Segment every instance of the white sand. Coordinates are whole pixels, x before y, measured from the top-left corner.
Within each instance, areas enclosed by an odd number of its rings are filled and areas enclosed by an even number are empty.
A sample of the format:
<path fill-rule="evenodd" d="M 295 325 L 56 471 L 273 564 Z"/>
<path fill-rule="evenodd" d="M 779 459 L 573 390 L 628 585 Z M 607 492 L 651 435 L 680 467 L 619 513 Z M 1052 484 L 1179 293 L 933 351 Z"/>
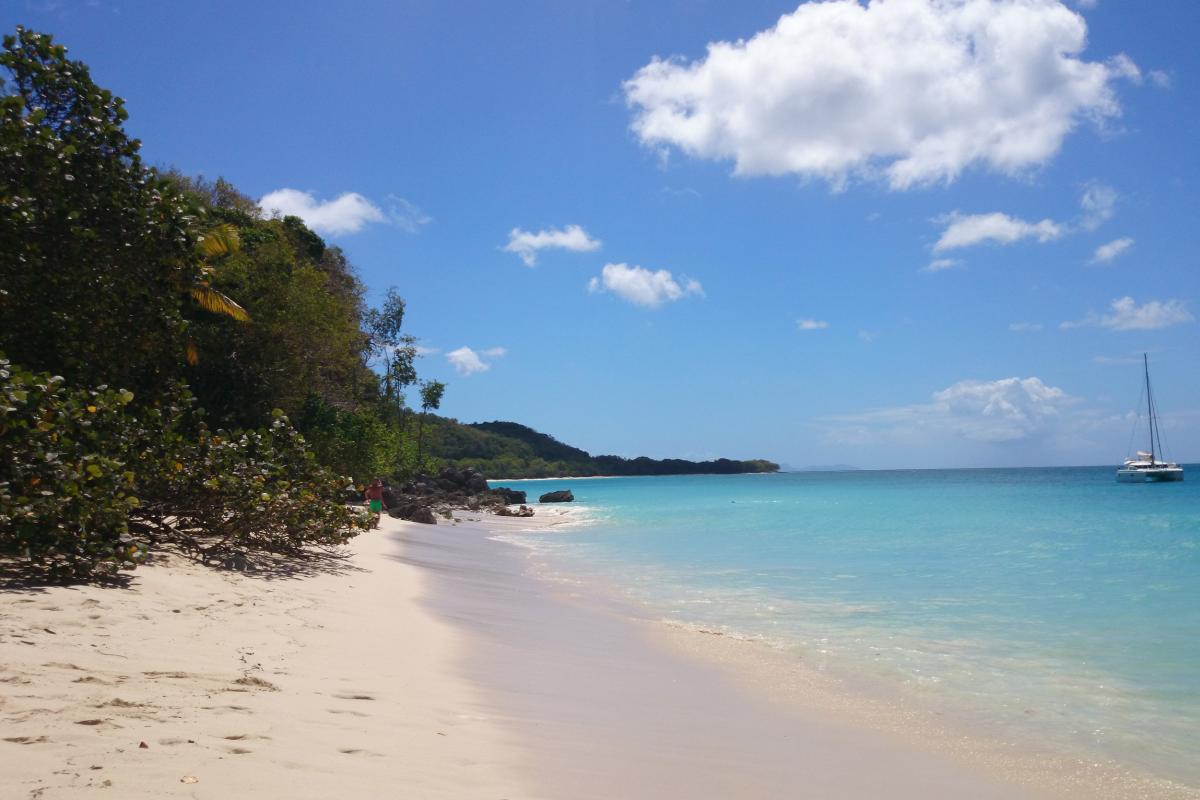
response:
<path fill-rule="evenodd" d="M 419 570 L 386 556 L 397 546 L 377 531 L 355 539 L 349 570 L 300 578 L 272 579 L 211 571 L 183 561 L 137 569 L 129 589 L 85 587 L 0 592 L 0 798 L 146 797 L 229 798 L 497 798 L 526 796 L 513 766 L 520 762 L 494 723 L 480 715 L 477 691 L 452 669 L 462 643 L 452 627 L 437 621 L 416 602 L 424 581 Z M 385 529 L 402 525 L 385 518 Z"/>

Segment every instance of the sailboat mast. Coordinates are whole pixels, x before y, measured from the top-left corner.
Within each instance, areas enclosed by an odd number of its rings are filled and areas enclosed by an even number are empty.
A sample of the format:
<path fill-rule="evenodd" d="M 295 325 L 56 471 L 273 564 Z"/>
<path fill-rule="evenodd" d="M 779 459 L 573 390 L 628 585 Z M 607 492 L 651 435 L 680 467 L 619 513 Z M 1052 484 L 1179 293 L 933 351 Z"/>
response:
<path fill-rule="evenodd" d="M 1144 352 L 1144 366 L 1149 425 L 1150 447 L 1150 462 L 1152 467 L 1155 461 L 1155 425 L 1150 383 L 1148 368 L 1148 354 Z"/>

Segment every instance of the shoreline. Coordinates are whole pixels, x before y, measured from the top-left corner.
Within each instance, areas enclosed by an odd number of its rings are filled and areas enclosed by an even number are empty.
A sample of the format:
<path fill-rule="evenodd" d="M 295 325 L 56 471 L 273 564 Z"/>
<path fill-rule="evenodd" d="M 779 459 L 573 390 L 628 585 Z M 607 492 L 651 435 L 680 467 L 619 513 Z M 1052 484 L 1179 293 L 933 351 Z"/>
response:
<path fill-rule="evenodd" d="M 568 508 L 541 508 L 535 518 L 506 518 L 465 511 L 434 527 L 384 518 L 382 530 L 361 535 L 347 548 L 350 558 L 309 565 L 291 573 L 244 574 L 214 571 L 168 555 L 132 573 L 127 588 L 55 587 L 0 589 L 0 753 L 7 755 L 0 795 L 46 799 L 91 796 L 100 789 L 121 797 L 375 797 L 393 791 L 422 798 L 728 798 L 818 797 L 845 800 L 931 798 L 1197 798 L 1200 792 L 1026 751 L 1013 743 L 989 742 L 916 710 L 893 707 L 761 643 L 687 629 L 652 617 L 599 585 L 536 574 L 529 550 L 505 540 L 525 530 L 572 524 Z"/>
<path fill-rule="evenodd" d="M 803 739 L 817 729 L 840 728 L 847 737 L 832 757 L 866 765 L 873 752 L 878 770 L 889 774 L 889 796 L 934 796 L 917 787 L 923 779 L 971 781 L 969 796 L 984 797 L 1001 786 L 999 796 L 1061 798 L 1198 798 L 1200 791 L 1175 782 L 1131 771 L 1120 765 L 1062 753 L 1022 739 L 1013 741 L 980 732 L 984 729 L 965 715 L 948 715 L 887 690 L 895 687 L 871 684 L 804 664 L 797 656 L 763 642 L 696 628 L 655 615 L 652 608 L 627 600 L 617 588 L 531 565 L 538 554 L 513 542 L 518 530 L 572 524 L 570 509 L 553 509 L 558 520 L 483 521 L 478 531 L 461 531 L 487 541 L 464 541 L 461 552 L 449 560 L 456 568 L 443 573 L 456 576 L 487 552 L 490 603 L 503 596 L 527 598 L 524 605 L 504 610 L 506 620 L 521 619 L 524 630 L 556 631 L 566 642 L 523 642 L 525 652 L 541 643 L 548 658 L 583 671 L 596 667 L 587 658 L 571 660 L 563 651 L 573 635 L 541 612 L 530 614 L 528 597 L 539 597 L 542 611 L 559 603 L 572 607 L 582 628 L 626 627 L 642 643 L 621 653 L 622 667 L 644 660 L 655 664 L 667 654 L 681 657 L 668 679 L 676 683 L 693 680 L 725 700 L 738 696 L 750 709 L 751 730 L 771 729 L 781 736 Z M 462 604 L 465 587 L 452 581 L 434 581 L 431 606 L 459 624 L 473 617 Z M 502 650 L 513 643 L 485 646 L 476 659 L 490 666 L 473 674 L 482 684 L 496 683 L 496 665 L 506 663 Z M 832 797 L 869 797 L 871 793 L 819 772 L 802 776 L 805 781 L 825 780 Z M 511 712 L 530 700 L 511 684 L 500 687 L 499 709 Z M 772 796 L 773 787 L 761 786 L 759 795 L 740 785 L 727 788 L 744 796 Z M 688 790 L 688 796 L 703 797 L 713 775 Z M 646 723 L 633 712 L 616 729 Z M 603 692 L 604 675 L 593 675 L 592 692 Z M 471 641 L 479 643 L 477 623 L 465 623 Z M 639 756 L 626 750 L 615 763 L 625 763 Z M 571 697 L 576 707 L 587 707 L 589 698 Z M 761 758 L 744 758 L 762 772 Z M 750 735 L 763 752 L 771 745 Z M 590 712 L 603 719 L 606 710 L 593 707 Z M 548 707 L 539 724 L 557 713 Z M 409 546 L 421 548 L 423 536 Z M 448 592 L 456 598 L 447 607 Z M 704 766 L 690 765 L 704 775 Z"/>

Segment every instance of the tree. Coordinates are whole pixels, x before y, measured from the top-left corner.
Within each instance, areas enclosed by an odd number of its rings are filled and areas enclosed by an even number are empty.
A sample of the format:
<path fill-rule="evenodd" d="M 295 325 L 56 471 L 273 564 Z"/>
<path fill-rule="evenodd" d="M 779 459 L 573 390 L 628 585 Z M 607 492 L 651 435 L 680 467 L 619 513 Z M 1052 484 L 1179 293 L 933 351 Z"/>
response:
<path fill-rule="evenodd" d="M 395 288 L 391 287 L 388 291 L 382 308 L 367 311 L 364 318 L 365 327 L 370 338 L 372 353 L 383 362 L 382 382 L 384 399 L 396 410 L 396 420 L 400 419 L 400 411 L 404 406 L 403 390 L 416 381 L 415 360 L 417 355 L 415 338 L 401 333 L 406 304 Z"/>
<path fill-rule="evenodd" d="M 444 383 L 433 380 L 422 382 L 420 387 L 421 409 L 422 413 L 418 421 L 417 454 L 417 470 L 424 469 L 423 443 L 424 427 L 425 420 L 430 410 L 438 410 L 446 388 Z"/>
<path fill-rule="evenodd" d="M 181 373 L 186 335 L 179 288 L 203 280 L 196 252 L 197 208 L 140 162 L 139 143 L 125 134 L 123 101 L 92 82 L 87 65 L 67 59 L 67 51 L 49 36 L 18 27 L 16 35 L 4 36 L 0 65 L 8 74 L 0 101 L 0 351 L 31 368 L 61 374 L 78 383 L 118 385 L 138 392 L 159 389 Z"/>

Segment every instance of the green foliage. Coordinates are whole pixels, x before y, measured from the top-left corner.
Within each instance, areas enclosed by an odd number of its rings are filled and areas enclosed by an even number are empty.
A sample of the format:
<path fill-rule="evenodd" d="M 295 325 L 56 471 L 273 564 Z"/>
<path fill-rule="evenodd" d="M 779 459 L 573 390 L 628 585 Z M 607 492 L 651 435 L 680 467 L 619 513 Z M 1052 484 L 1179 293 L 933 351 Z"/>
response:
<path fill-rule="evenodd" d="M 209 431 L 204 427 L 171 457 L 175 460 L 156 469 L 145 493 L 149 496 L 139 518 L 151 532 L 168 538 L 207 560 L 221 562 L 233 554 L 257 551 L 296 555 L 311 547 L 345 544 L 365 523 L 360 513 L 345 506 L 343 498 L 348 481 L 319 466 L 303 439 L 280 411 L 268 428 L 239 432 Z"/>
<path fill-rule="evenodd" d="M 84 385 L 106 384 L 127 386 L 140 394 L 163 387 L 178 374 L 183 357 L 185 324 L 181 311 L 180 287 L 191 285 L 198 277 L 193 229 L 197 210 L 140 162 L 138 142 L 127 136 L 121 125 L 127 116 L 121 100 L 92 82 L 87 65 L 67 59 L 66 50 L 46 35 L 18 28 L 15 36 L 5 36 L 0 65 L 8 74 L 0 104 L 0 348 L 17 362 L 52 371 Z"/>
<path fill-rule="evenodd" d="M 69 388 L 61 377 L 29 373 L 0 357 L 0 550 L 23 557 L 38 572 L 58 578 L 81 578 L 136 566 L 151 542 L 175 544 L 210 560 L 249 550 L 296 554 L 305 549 L 342 543 L 362 528 L 363 518 L 342 503 L 346 481 L 320 466 L 282 413 L 266 428 L 244 432 L 209 432 L 188 392 L 177 387 L 133 412 L 133 393 L 101 386 L 93 390 Z"/>
<path fill-rule="evenodd" d="M 0 357 L 0 549 L 23 556 L 45 573 L 58 577 L 81 577 L 133 567 L 145 553 L 129 533 L 129 516 L 139 504 L 136 475 L 128 470 L 124 451 L 131 420 L 125 408 L 133 398 L 132 393 L 101 387 L 92 391 L 68 389 L 61 377 L 26 372 Z"/>

